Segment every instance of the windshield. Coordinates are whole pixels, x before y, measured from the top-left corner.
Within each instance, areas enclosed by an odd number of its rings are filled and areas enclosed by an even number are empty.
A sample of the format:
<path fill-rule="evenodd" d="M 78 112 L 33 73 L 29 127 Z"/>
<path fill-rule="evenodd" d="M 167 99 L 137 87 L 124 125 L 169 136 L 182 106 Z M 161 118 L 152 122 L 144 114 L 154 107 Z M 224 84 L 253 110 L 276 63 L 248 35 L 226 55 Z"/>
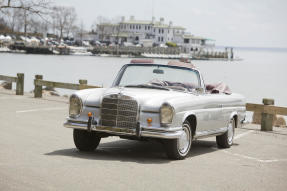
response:
<path fill-rule="evenodd" d="M 182 89 L 190 90 L 195 88 L 200 87 L 200 81 L 198 72 L 194 70 L 186 68 L 172 67 L 168 66 L 156 65 L 128 65 L 123 71 L 115 85 L 117 86 L 132 87 L 160 87 L 178 89 Z"/>

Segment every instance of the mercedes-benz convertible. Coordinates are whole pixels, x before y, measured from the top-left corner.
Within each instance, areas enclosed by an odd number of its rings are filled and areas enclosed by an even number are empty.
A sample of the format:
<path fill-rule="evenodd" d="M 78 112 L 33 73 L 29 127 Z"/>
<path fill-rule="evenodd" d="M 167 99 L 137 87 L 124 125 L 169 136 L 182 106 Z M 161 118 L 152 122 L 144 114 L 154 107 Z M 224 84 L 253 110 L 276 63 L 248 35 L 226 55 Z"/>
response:
<path fill-rule="evenodd" d="M 205 84 L 200 72 L 190 64 L 186 63 L 173 62 L 166 65 L 150 63 L 135 63 L 124 65 L 119 72 L 113 84 L 110 88 L 102 88 L 81 90 L 76 92 L 70 96 L 69 116 L 64 126 L 69 128 L 73 128 L 73 137 L 75 145 L 80 151 L 92 151 L 96 149 L 99 144 L 101 139 L 110 136 L 118 136 L 125 139 L 148 140 L 158 140 L 164 144 L 167 156 L 171 159 L 184 159 L 190 151 L 193 140 L 212 136 L 216 137 L 217 147 L 224 148 L 229 148 L 233 143 L 234 134 L 235 128 L 239 126 L 245 117 L 245 101 L 244 97 L 238 94 L 227 91 L 211 91 Z"/>

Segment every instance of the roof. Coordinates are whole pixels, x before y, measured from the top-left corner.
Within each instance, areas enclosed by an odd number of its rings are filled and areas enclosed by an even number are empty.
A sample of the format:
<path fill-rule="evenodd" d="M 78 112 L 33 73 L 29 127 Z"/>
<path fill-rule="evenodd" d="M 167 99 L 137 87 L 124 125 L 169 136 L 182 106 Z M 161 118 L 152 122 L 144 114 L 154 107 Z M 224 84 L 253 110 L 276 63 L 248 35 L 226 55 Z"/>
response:
<path fill-rule="evenodd" d="M 206 40 L 208 39 L 203 37 L 197 36 L 196 36 L 188 34 L 184 34 L 183 37 L 184 38 L 194 39 L 201 40 Z"/>
<path fill-rule="evenodd" d="M 129 21 L 124 21 L 119 23 L 126 24 L 144 24 L 149 25 L 147 24 L 152 24 L 152 22 L 151 21 L 139 20 L 127 20 Z"/>
<path fill-rule="evenodd" d="M 185 28 L 181 26 L 174 26 L 166 24 L 160 23 L 162 22 L 157 21 L 153 23 L 152 21 L 142 20 L 130 20 L 126 21 L 119 22 L 121 23 L 119 24 L 140 24 L 149 25 L 153 25 L 153 27 L 162 28 L 170 28 L 174 29 L 185 30 Z"/>
<path fill-rule="evenodd" d="M 171 26 L 171 28 L 176 29 L 185 30 L 187 29 L 181 26 Z"/>
<path fill-rule="evenodd" d="M 120 24 L 107 23 L 101 23 L 97 25 L 106 26 L 118 26 Z"/>

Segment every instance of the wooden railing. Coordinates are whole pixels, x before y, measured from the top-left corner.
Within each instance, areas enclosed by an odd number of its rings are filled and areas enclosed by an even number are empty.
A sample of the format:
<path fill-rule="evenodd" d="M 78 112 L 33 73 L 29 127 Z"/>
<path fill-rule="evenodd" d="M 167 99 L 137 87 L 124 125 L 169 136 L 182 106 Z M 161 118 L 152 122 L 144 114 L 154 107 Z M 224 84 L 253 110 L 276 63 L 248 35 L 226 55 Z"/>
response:
<path fill-rule="evenodd" d="M 95 86 L 89 85 L 87 84 L 87 80 L 79 80 L 79 84 L 68 83 L 49 81 L 43 80 L 43 76 L 41 75 L 35 75 L 34 84 L 35 85 L 34 92 L 34 97 L 37 98 L 41 98 L 42 96 L 42 88 L 43 86 L 55 88 L 61 88 L 66 89 L 79 90 L 91 88 L 100 88 L 99 86 Z"/>
<path fill-rule="evenodd" d="M 8 82 L 8 89 L 12 89 L 12 83 L 15 82 L 16 84 L 16 95 L 24 95 L 24 74 L 22 73 L 17 73 L 17 77 L 6 76 L 4 75 L 0 75 L 0 80 L 2 80 Z"/>
<path fill-rule="evenodd" d="M 247 103 L 246 106 L 246 110 L 249 111 L 257 112 L 261 113 L 261 130 L 264 131 L 272 131 L 273 129 L 273 124 L 274 116 L 279 115 L 287 115 L 287 108 L 283 107 L 274 106 L 274 100 L 272 99 L 268 99 L 264 98 L 263 101 L 263 105 L 261 104 L 257 104 Z"/>

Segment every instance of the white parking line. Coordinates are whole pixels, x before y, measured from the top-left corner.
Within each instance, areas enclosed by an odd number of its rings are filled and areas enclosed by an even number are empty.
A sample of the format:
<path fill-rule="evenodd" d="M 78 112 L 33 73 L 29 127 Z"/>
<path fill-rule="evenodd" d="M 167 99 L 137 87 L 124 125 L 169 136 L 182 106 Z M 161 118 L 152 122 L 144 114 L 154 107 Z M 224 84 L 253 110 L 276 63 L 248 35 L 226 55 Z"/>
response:
<path fill-rule="evenodd" d="M 222 152 L 238 157 L 246 159 L 252 160 L 263 163 L 267 163 L 278 162 L 282 162 L 287 161 L 287 159 L 268 159 L 264 160 L 266 159 L 261 159 L 253 157 L 252 157 L 245 155 L 234 153 L 232 153 L 226 150 L 221 150 Z"/>
<path fill-rule="evenodd" d="M 212 147 L 212 149 L 221 151 L 227 154 L 246 159 L 251 160 L 262 163 L 268 163 L 279 162 L 283 162 L 287 161 L 287 159 L 261 159 L 245 155 L 236 153 L 233 153 L 227 150 L 219 149 L 216 147 Z M 250 130 L 250 131 L 245 132 L 238 135 L 234 137 L 234 139 L 238 139 L 251 133 L 255 131 L 254 130 Z"/>
<path fill-rule="evenodd" d="M 16 113 L 24 113 L 33 112 L 44 111 L 48 111 L 61 110 L 68 109 L 65 107 L 55 107 L 53 108 L 42 108 L 34 109 L 26 110 L 16 111 Z"/>

